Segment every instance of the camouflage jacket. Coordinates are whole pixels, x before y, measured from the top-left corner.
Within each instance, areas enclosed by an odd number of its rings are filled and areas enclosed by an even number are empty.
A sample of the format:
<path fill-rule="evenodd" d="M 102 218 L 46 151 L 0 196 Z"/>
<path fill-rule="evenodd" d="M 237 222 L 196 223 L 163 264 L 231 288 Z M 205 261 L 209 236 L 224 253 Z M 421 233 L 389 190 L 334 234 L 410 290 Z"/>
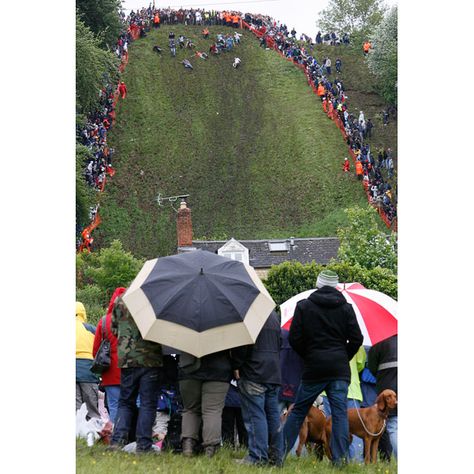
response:
<path fill-rule="evenodd" d="M 118 355 L 118 367 L 122 368 L 145 367 L 160 367 L 163 365 L 162 346 L 157 343 L 143 339 L 137 326 L 121 297 L 116 299 L 112 315 L 112 331 L 118 339 L 117 349 Z"/>

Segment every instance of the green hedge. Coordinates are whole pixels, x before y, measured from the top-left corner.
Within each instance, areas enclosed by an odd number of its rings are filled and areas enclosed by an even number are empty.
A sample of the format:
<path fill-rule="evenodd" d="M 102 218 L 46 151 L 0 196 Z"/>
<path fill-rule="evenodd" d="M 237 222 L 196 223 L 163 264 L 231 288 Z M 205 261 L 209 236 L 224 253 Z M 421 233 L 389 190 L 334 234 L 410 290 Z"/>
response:
<path fill-rule="evenodd" d="M 267 277 L 264 281 L 266 287 L 277 304 L 279 305 L 298 293 L 314 288 L 318 274 L 325 268 L 335 271 L 338 274 L 340 282 L 356 282 L 360 283 L 367 288 L 373 289 L 384 293 L 395 299 L 397 298 L 397 275 L 390 270 L 379 267 L 369 270 L 353 264 L 333 262 L 326 266 L 313 262 L 309 264 L 303 264 L 293 261 L 271 267 Z"/>

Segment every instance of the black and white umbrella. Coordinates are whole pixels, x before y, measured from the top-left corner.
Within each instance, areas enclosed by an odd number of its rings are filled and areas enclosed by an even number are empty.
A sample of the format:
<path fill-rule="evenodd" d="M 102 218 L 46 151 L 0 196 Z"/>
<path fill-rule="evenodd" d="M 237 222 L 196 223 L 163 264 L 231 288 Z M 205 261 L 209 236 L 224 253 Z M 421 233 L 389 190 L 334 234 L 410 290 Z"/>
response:
<path fill-rule="evenodd" d="M 241 262 L 232 260 L 206 251 L 197 250 L 173 256 L 159 258 L 147 261 L 124 295 L 123 299 L 136 323 L 144 339 L 154 341 L 200 357 L 207 354 L 234 347 L 254 343 L 261 329 L 274 307 L 275 303 L 252 267 Z"/>

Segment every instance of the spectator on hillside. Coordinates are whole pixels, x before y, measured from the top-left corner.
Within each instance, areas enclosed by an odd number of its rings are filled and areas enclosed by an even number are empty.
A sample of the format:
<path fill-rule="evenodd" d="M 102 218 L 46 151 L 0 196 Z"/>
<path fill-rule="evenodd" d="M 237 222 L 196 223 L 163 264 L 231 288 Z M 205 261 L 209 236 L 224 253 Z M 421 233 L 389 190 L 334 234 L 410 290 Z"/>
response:
<path fill-rule="evenodd" d="M 367 120 L 366 127 L 366 134 L 367 138 L 371 138 L 372 136 L 372 130 L 374 126 L 370 118 Z"/>
<path fill-rule="evenodd" d="M 363 111 L 361 110 L 359 114 L 358 121 L 359 125 L 360 123 L 365 121 L 365 117 Z"/>
<path fill-rule="evenodd" d="M 363 48 L 364 56 L 367 56 L 372 46 L 370 42 L 367 40 L 366 40 L 363 45 Z"/>
<path fill-rule="evenodd" d="M 389 121 L 389 114 L 387 109 L 383 110 L 383 124 L 384 126 L 388 125 Z"/>
<path fill-rule="evenodd" d="M 361 162 L 360 161 L 356 161 L 355 168 L 357 179 L 362 180 L 363 176 L 363 166 Z"/>
<path fill-rule="evenodd" d="M 320 31 L 319 30 L 316 36 L 315 40 L 318 45 L 322 43 L 322 36 Z"/>
<path fill-rule="evenodd" d="M 346 173 L 350 171 L 350 163 L 348 158 L 346 157 L 344 160 L 343 167 L 343 171 Z"/>
<path fill-rule="evenodd" d="M 342 60 L 339 58 L 337 58 L 335 62 L 336 71 L 337 73 L 341 73 L 342 71 Z"/>
<path fill-rule="evenodd" d="M 119 84 L 118 90 L 120 94 L 122 99 L 125 99 L 127 94 L 127 88 L 124 82 L 125 81 L 121 81 L 120 86 Z"/>
<path fill-rule="evenodd" d="M 328 75 L 331 75 L 331 61 L 329 57 L 327 57 L 324 63 L 324 66 Z"/>

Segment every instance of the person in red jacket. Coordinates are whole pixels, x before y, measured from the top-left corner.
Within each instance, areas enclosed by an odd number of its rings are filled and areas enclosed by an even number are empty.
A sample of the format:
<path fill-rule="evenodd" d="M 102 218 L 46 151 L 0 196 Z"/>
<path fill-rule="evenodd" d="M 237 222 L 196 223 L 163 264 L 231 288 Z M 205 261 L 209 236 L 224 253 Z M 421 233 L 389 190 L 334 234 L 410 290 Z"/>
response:
<path fill-rule="evenodd" d="M 350 170 L 350 163 L 347 157 L 346 157 L 344 161 L 343 168 L 344 172 L 349 172 Z"/>
<path fill-rule="evenodd" d="M 127 93 L 127 89 L 125 84 L 122 80 L 118 88 L 120 94 L 122 99 L 125 99 Z"/>
<path fill-rule="evenodd" d="M 100 385 L 105 389 L 110 420 L 115 424 L 120 393 L 120 380 L 121 372 L 118 366 L 117 343 L 117 337 L 111 332 L 111 320 L 115 299 L 126 291 L 126 288 L 118 287 L 114 292 L 111 298 L 105 318 L 105 332 L 103 329 L 103 317 L 98 324 L 96 330 L 93 347 L 94 358 L 101 344 L 102 338 L 106 338 L 110 340 L 111 350 L 111 363 L 110 368 L 101 375 L 102 380 Z"/>

